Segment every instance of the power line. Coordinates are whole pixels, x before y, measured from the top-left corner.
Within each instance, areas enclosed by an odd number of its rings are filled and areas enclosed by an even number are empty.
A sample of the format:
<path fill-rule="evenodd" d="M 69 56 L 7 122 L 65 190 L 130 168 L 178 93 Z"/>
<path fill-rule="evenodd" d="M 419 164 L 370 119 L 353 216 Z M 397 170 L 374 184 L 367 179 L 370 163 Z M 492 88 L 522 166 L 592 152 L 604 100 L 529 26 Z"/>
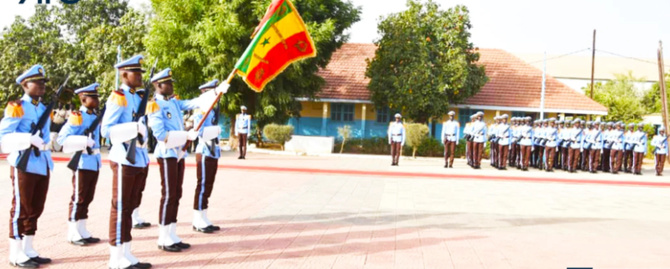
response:
<path fill-rule="evenodd" d="M 619 57 L 629 59 L 646 63 L 656 65 L 658 65 L 658 62 L 648 60 L 644 59 L 627 56 L 612 52 L 601 50 L 597 49 L 596 51 L 602 52 L 608 54 Z M 665 65 L 663 66 L 670 67 L 670 65 Z"/>
<path fill-rule="evenodd" d="M 592 49 L 590 48 L 586 48 L 582 49 L 568 53 L 548 58 L 546 60 L 547 61 L 553 60 L 565 57 L 575 54 L 580 53 L 584 51 L 588 51 Z M 537 60 L 528 62 L 530 64 L 532 64 L 544 61 L 545 59 L 541 59 Z"/>

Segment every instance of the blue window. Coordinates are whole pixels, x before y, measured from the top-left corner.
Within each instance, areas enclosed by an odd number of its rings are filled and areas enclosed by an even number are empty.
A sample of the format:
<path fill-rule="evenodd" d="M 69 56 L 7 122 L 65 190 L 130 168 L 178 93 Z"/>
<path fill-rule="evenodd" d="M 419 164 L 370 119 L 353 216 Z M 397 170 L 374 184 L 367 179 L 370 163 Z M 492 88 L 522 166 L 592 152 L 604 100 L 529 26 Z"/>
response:
<path fill-rule="evenodd" d="M 522 111 L 513 111 L 512 113 L 512 117 L 525 117 L 526 115 L 526 113 Z"/>
<path fill-rule="evenodd" d="M 390 115 L 390 110 L 388 107 L 384 107 L 376 110 L 377 116 L 376 121 L 379 123 L 386 123 L 390 122 L 389 113 Z"/>
<path fill-rule="evenodd" d="M 461 108 L 459 111 L 458 119 L 460 126 L 464 127 L 469 121 L 470 123 L 470 116 L 475 113 L 475 111 L 471 109 Z"/>
<path fill-rule="evenodd" d="M 354 120 L 354 104 L 333 103 L 332 105 L 331 103 L 331 120 L 336 121 L 345 121 L 350 122 Z"/>

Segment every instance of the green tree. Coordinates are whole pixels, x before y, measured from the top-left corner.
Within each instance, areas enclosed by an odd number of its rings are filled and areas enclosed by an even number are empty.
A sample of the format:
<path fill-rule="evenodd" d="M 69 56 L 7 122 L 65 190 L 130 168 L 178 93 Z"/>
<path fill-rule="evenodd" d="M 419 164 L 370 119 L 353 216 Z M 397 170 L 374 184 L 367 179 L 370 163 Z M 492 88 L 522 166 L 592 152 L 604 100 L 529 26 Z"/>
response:
<path fill-rule="evenodd" d="M 424 124 L 430 118 L 437 118 L 447 113 L 450 105 L 459 103 L 478 92 L 488 80 L 483 66 L 475 65 L 479 58 L 477 50 L 469 40 L 471 26 L 468 9 L 464 6 L 456 6 L 447 10 L 441 10 L 439 5 L 431 0 L 424 3 L 408 0 L 408 10 L 385 17 L 377 26 L 382 38 L 374 43 L 378 46 L 374 59 L 368 61 L 366 76 L 370 78 L 369 88 L 372 94 L 372 100 L 377 107 L 389 107 L 403 112 L 406 117 Z"/>
<path fill-rule="evenodd" d="M 662 103 L 660 91 L 660 85 L 658 81 L 651 86 L 653 87 L 645 92 L 641 102 L 643 107 L 644 107 L 647 114 L 658 113 L 662 112 Z M 668 94 L 667 90 L 670 89 L 670 74 L 665 74 L 666 84 L 666 92 L 668 104 L 670 104 L 670 94 Z"/>
<path fill-rule="evenodd" d="M 418 148 L 421 144 L 427 138 L 429 133 L 429 129 L 427 125 L 419 123 L 412 123 L 406 125 L 406 141 L 408 146 L 412 148 L 412 155 L 414 159 L 416 157 L 416 153 Z"/>
<path fill-rule="evenodd" d="M 639 122 L 645 113 L 645 110 L 642 105 L 642 92 L 636 88 L 635 83 L 641 80 L 634 77 L 631 72 L 625 75 L 621 74 L 616 74 L 614 79 L 604 83 L 599 82 L 594 85 L 595 94 L 594 95 L 594 100 L 608 108 L 608 115 L 604 117 L 605 120 L 610 121 Z M 590 84 L 584 88 L 587 96 L 591 95 Z"/>
<path fill-rule="evenodd" d="M 155 13 L 147 45 L 148 52 L 159 57 L 161 67 L 171 67 L 174 71 L 177 81 L 175 86 L 177 92 L 182 96 L 191 97 L 198 94 L 197 87 L 211 78 L 225 79 L 233 69 L 234 65 L 251 41 L 250 37 L 272 0 L 238 0 L 222 1 L 200 0 L 151 0 Z M 261 131 L 267 123 L 284 123 L 292 116 L 299 116 L 300 104 L 295 101 L 295 97 L 305 97 L 314 98 L 324 84 L 324 80 L 315 73 L 327 65 L 334 51 L 347 41 L 348 35 L 343 32 L 359 19 L 360 10 L 349 1 L 335 0 L 301 0 L 293 2 L 305 22 L 317 48 L 317 57 L 295 63 L 290 66 L 260 93 L 252 92 L 240 78 L 234 79 L 228 92 L 223 98 L 222 112 L 229 117 L 234 127 L 235 116 L 239 111 L 241 105 L 246 105 L 257 122 L 257 141 L 261 141 Z"/>
<path fill-rule="evenodd" d="M 114 64 L 116 60 L 116 46 L 122 44 L 126 58 L 130 54 L 144 51 L 143 39 L 148 32 L 147 16 L 128 7 L 127 0 L 110 0 L 108 1 L 82 1 L 75 5 L 37 5 L 35 14 L 27 19 L 17 17 L 12 25 L 4 29 L 0 38 L 0 73 L 0 103 L 4 104 L 9 100 L 21 96 L 22 90 L 13 80 L 33 64 L 41 64 L 45 67 L 48 77 L 52 79 L 47 85 L 49 90 L 57 88 L 69 73 L 70 79 L 68 85 L 70 89 L 88 85 L 97 81 L 109 92 L 114 84 Z M 67 102 L 71 101 L 71 94 L 61 100 Z"/>

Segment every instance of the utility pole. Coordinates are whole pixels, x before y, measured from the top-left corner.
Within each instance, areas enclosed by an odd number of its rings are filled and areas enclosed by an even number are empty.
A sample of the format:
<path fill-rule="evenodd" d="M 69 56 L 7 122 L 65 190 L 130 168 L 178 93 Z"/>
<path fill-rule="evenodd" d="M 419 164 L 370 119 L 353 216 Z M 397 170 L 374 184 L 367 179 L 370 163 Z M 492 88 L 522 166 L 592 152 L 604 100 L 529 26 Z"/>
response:
<path fill-rule="evenodd" d="M 592 54 L 592 59 L 591 78 L 591 84 L 590 89 L 591 87 L 590 97 L 593 101 L 594 97 L 594 78 L 595 62 L 595 58 L 596 34 L 596 29 L 593 30 L 593 35 Z M 591 116 L 592 115 L 588 115 L 588 119 L 590 120 Z"/>
<path fill-rule="evenodd" d="M 543 69 L 542 80 L 541 96 L 540 109 L 540 119 L 543 120 L 544 118 L 545 95 L 546 89 L 546 50 L 544 53 Z"/>
<path fill-rule="evenodd" d="M 668 128 L 668 117 L 667 98 L 665 78 L 663 55 L 662 41 L 659 41 L 658 55 L 659 73 L 659 83 L 661 94 L 662 109 L 662 113 L 663 123 L 666 129 Z M 670 160 L 667 161 L 670 163 Z"/>

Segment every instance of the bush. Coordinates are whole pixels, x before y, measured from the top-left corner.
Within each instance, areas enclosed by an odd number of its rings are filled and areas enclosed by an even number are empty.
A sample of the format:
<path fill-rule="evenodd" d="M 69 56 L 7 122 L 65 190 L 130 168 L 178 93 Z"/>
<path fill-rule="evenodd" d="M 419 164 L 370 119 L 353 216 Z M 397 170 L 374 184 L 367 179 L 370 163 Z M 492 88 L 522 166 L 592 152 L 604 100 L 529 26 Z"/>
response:
<path fill-rule="evenodd" d="M 438 139 L 430 137 L 425 137 L 417 147 L 416 150 L 416 155 L 420 156 L 429 157 L 440 157 L 444 156 L 444 146 Z M 403 155 L 408 156 L 413 155 L 413 148 L 406 145 L 403 150 Z"/>
<path fill-rule="evenodd" d="M 340 154 L 342 153 L 347 140 L 351 137 L 351 126 L 349 125 L 344 125 L 346 126 L 338 127 L 338 134 L 342 139 L 342 145 L 340 148 Z"/>
<path fill-rule="evenodd" d="M 290 140 L 294 131 L 294 127 L 290 125 L 267 124 L 263 129 L 263 134 L 271 141 L 281 144 L 282 151 L 284 147 L 285 142 Z"/>
<path fill-rule="evenodd" d="M 412 148 L 412 156 L 416 158 L 416 153 L 419 147 L 426 139 L 429 133 L 429 129 L 427 125 L 423 124 L 414 123 L 406 125 L 406 145 Z"/>

